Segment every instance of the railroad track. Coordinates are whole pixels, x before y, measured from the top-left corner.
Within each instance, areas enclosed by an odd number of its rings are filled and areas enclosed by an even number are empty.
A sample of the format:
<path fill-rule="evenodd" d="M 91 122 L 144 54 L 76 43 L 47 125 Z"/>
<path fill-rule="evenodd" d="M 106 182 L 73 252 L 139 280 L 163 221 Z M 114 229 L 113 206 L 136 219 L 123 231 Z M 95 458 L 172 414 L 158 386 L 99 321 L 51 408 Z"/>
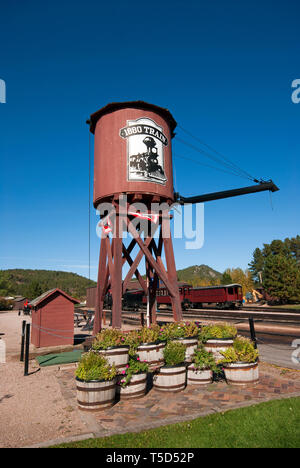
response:
<path fill-rule="evenodd" d="M 252 311 L 250 310 L 259 311 L 269 312 L 286 313 L 296 313 L 300 314 L 300 309 L 284 308 L 274 307 L 254 306 L 244 306 L 239 310 Z"/>
<path fill-rule="evenodd" d="M 239 310 L 215 310 L 191 309 L 183 312 L 183 318 L 200 318 L 227 319 L 232 319 L 236 320 L 253 318 L 253 319 L 266 322 L 270 322 L 287 323 L 296 324 L 300 325 L 300 312 L 295 313 L 279 312 L 256 310 L 248 310 L 243 309 Z M 172 315 L 172 312 L 168 312 L 168 314 Z"/>
<path fill-rule="evenodd" d="M 298 310 L 297 313 L 283 312 L 263 311 L 261 310 L 257 311 L 252 309 L 250 310 L 241 309 L 239 310 L 227 310 L 205 309 L 192 309 L 183 311 L 183 318 L 188 319 L 211 320 L 222 321 L 226 320 L 231 321 L 246 321 L 250 318 L 254 318 L 255 322 L 273 323 L 300 326 L 300 314 Z M 145 309 L 138 312 L 128 312 L 124 311 L 122 315 L 122 319 L 125 323 L 132 324 L 140 323 L 140 314 L 145 313 Z M 157 313 L 158 320 L 160 317 L 173 318 L 173 313 L 169 310 L 159 310 Z"/>

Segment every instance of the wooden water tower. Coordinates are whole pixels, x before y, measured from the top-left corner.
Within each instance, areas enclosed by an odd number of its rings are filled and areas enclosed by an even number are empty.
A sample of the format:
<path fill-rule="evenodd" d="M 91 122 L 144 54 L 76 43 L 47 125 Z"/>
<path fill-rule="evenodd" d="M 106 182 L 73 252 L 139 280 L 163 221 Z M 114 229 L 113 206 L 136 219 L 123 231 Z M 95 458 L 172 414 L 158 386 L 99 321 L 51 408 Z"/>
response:
<path fill-rule="evenodd" d="M 94 333 L 100 332 L 104 299 L 109 289 L 112 296 L 112 327 L 121 328 L 122 297 L 130 281 L 134 274 L 148 298 L 149 322 L 156 322 L 156 291 L 159 279 L 163 282 L 171 297 L 174 320 L 182 320 L 182 314 L 170 228 L 169 207 L 174 201 L 172 158 L 172 140 L 176 123 L 170 112 L 160 107 L 141 101 L 111 103 L 91 115 L 89 122 L 91 132 L 95 135 L 94 146 L 94 207 L 98 209 L 100 204 L 107 203 L 108 209 L 102 220 L 101 239 L 94 327 Z M 138 267 L 144 257 L 146 266 L 146 281 L 140 273 Z M 125 232 L 130 234 L 132 238 L 128 246 L 124 246 L 123 237 Z M 122 280 L 122 268 L 127 261 L 130 269 Z M 136 244 L 139 248 L 137 255 L 132 259 L 132 252 Z M 138 209 L 136 203 L 142 203 L 143 207 Z M 165 256 L 165 265 L 162 259 L 163 248 Z"/>
<path fill-rule="evenodd" d="M 160 107 L 141 101 L 119 103 L 111 103 L 91 115 L 89 122 L 91 132 L 95 135 L 94 156 L 94 205 L 98 210 L 100 205 L 107 204 L 106 212 L 101 221 L 101 240 L 95 310 L 94 334 L 100 330 L 105 295 L 110 289 L 112 296 L 112 327 L 121 328 L 122 297 L 134 273 L 148 299 L 148 323 L 154 323 L 156 319 L 156 292 L 159 280 L 164 284 L 171 298 L 174 320 L 182 320 L 182 314 L 170 228 L 169 207 L 174 202 L 183 205 L 200 203 L 266 191 L 275 192 L 279 190 L 272 180 L 267 181 L 251 178 L 256 185 L 194 196 L 186 198 L 174 193 L 173 181 L 171 141 L 177 124 L 169 111 Z M 146 281 L 139 272 L 138 266 L 144 256 L 146 264 Z M 126 231 L 133 237 L 130 243 L 126 248 L 123 242 L 123 235 Z M 122 269 L 126 261 L 129 265 L 129 270 L 122 281 Z M 136 244 L 140 249 L 135 258 L 131 256 Z M 165 265 L 162 260 L 163 248 L 166 260 Z M 153 236 L 158 232 L 157 241 Z M 134 220 L 140 223 L 134 224 Z"/>

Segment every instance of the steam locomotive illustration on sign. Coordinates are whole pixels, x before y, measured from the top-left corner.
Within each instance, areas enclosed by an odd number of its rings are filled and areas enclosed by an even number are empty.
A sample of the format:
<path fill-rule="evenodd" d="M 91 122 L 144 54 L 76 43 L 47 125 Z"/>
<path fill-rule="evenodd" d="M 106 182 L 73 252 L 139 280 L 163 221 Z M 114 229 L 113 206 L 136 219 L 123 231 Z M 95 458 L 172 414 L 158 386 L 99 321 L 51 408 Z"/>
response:
<path fill-rule="evenodd" d="M 160 182 L 162 181 L 166 181 L 166 177 L 163 169 L 158 160 L 158 150 L 154 138 L 148 136 L 143 139 L 143 143 L 145 144 L 147 149 L 145 152 L 131 155 L 129 157 L 129 171 L 131 177 L 140 178 L 148 178 L 154 181 L 156 180 Z"/>
<path fill-rule="evenodd" d="M 169 140 L 165 133 L 164 128 L 148 117 L 142 117 L 135 120 L 127 120 L 127 125 L 120 129 L 119 136 L 127 141 L 127 180 L 130 182 L 136 181 L 147 182 L 165 185 L 167 181 L 167 177 L 165 173 L 165 149 L 169 147 Z"/>

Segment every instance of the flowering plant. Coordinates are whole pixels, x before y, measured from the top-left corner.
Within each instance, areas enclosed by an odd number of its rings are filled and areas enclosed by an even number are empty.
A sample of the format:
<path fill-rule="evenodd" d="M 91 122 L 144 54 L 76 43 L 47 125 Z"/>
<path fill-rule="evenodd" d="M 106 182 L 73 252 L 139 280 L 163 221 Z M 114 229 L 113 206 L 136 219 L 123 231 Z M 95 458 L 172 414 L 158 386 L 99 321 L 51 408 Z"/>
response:
<path fill-rule="evenodd" d="M 121 330 L 115 329 L 104 329 L 97 335 L 92 345 L 92 349 L 94 350 L 107 349 L 111 347 L 123 346 L 125 343 L 125 337 Z"/>
<path fill-rule="evenodd" d="M 132 330 L 126 334 L 124 343 L 129 346 L 129 356 L 134 356 L 136 353 L 138 346 L 142 343 L 141 332 L 140 330 Z"/>
<path fill-rule="evenodd" d="M 117 374 L 117 370 L 115 365 L 109 365 L 108 361 L 102 356 L 92 351 L 83 354 L 80 361 L 75 373 L 76 377 L 81 380 L 86 381 L 101 380 L 105 380 L 109 381 L 115 378 Z"/>
<path fill-rule="evenodd" d="M 220 368 L 218 367 L 216 363 L 212 352 L 210 352 L 206 351 L 203 347 L 199 347 L 195 352 L 193 356 L 192 357 L 192 364 L 191 368 L 195 370 L 204 370 L 208 369 L 214 371 L 212 372 L 218 373 L 220 372 Z"/>
<path fill-rule="evenodd" d="M 199 327 L 198 323 L 192 321 L 190 322 L 183 322 L 183 326 L 185 334 L 185 337 L 194 337 L 198 336 L 199 332 Z"/>
<path fill-rule="evenodd" d="M 127 369 L 122 372 L 122 378 L 120 382 L 120 386 L 125 387 L 130 381 L 133 375 L 141 373 L 147 373 L 149 368 L 148 364 L 145 362 L 140 361 L 139 357 L 134 356 L 129 359 L 129 362 L 126 368 Z"/>

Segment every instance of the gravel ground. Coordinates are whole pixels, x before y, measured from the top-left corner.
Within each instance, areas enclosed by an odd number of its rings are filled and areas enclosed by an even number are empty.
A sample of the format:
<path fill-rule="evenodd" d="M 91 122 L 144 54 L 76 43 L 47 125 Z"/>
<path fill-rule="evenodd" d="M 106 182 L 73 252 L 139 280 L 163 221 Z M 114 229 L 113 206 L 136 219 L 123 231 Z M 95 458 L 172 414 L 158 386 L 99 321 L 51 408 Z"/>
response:
<path fill-rule="evenodd" d="M 12 312 L 0 312 L 0 333 L 4 333 L 6 334 L 2 337 L 6 344 L 6 348 L 7 356 L 9 357 L 14 354 L 20 353 L 21 339 L 22 321 L 25 320 L 29 323 L 31 323 L 31 318 L 28 316 L 18 316 L 18 312 L 10 311 Z"/>
<path fill-rule="evenodd" d="M 59 375 L 63 372 L 56 366 L 40 369 L 35 360 L 30 361 L 29 370 L 30 375 L 24 377 L 24 364 L 18 361 L 21 339 L 21 325 L 23 320 L 31 322 L 30 317 L 18 316 L 18 312 L 0 313 L 0 333 L 6 333 L 2 338 L 6 344 L 6 363 L 0 365 L 0 447 L 22 447 L 48 440 L 76 435 L 86 432 L 86 427 L 77 410 L 76 400 L 68 398 L 58 380 Z"/>
<path fill-rule="evenodd" d="M 86 428 L 78 413 L 75 400 L 68 401 L 62 394 L 62 390 L 57 379 L 58 368 L 44 368 L 40 370 L 34 360 L 30 362 L 30 375 L 25 377 L 23 363 L 9 362 L 5 364 L 0 364 L 0 380 L 1 384 L 0 393 L 0 447 L 21 447 L 48 440 L 75 435 L 87 432 Z"/>
<path fill-rule="evenodd" d="M 18 312 L 0 312 L 0 333 L 6 333 L 2 338 L 6 344 L 6 363 L 0 365 L 0 448 L 24 447 L 51 440 L 85 434 L 90 430 L 89 417 L 78 410 L 76 398 L 74 398 L 74 391 L 70 391 L 63 383 L 63 374 L 73 372 L 65 366 L 65 371 L 57 366 L 40 368 L 35 360 L 31 360 L 29 366 L 29 375 L 24 377 L 24 364 L 19 361 L 22 321 L 31 322 L 31 318 L 26 316 L 18 316 Z M 80 333 L 82 329 L 75 329 L 75 333 Z M 126 325 L 126 329 L 135 328 Z M 31 350 L 35 349 L 30 345 Z"/>

